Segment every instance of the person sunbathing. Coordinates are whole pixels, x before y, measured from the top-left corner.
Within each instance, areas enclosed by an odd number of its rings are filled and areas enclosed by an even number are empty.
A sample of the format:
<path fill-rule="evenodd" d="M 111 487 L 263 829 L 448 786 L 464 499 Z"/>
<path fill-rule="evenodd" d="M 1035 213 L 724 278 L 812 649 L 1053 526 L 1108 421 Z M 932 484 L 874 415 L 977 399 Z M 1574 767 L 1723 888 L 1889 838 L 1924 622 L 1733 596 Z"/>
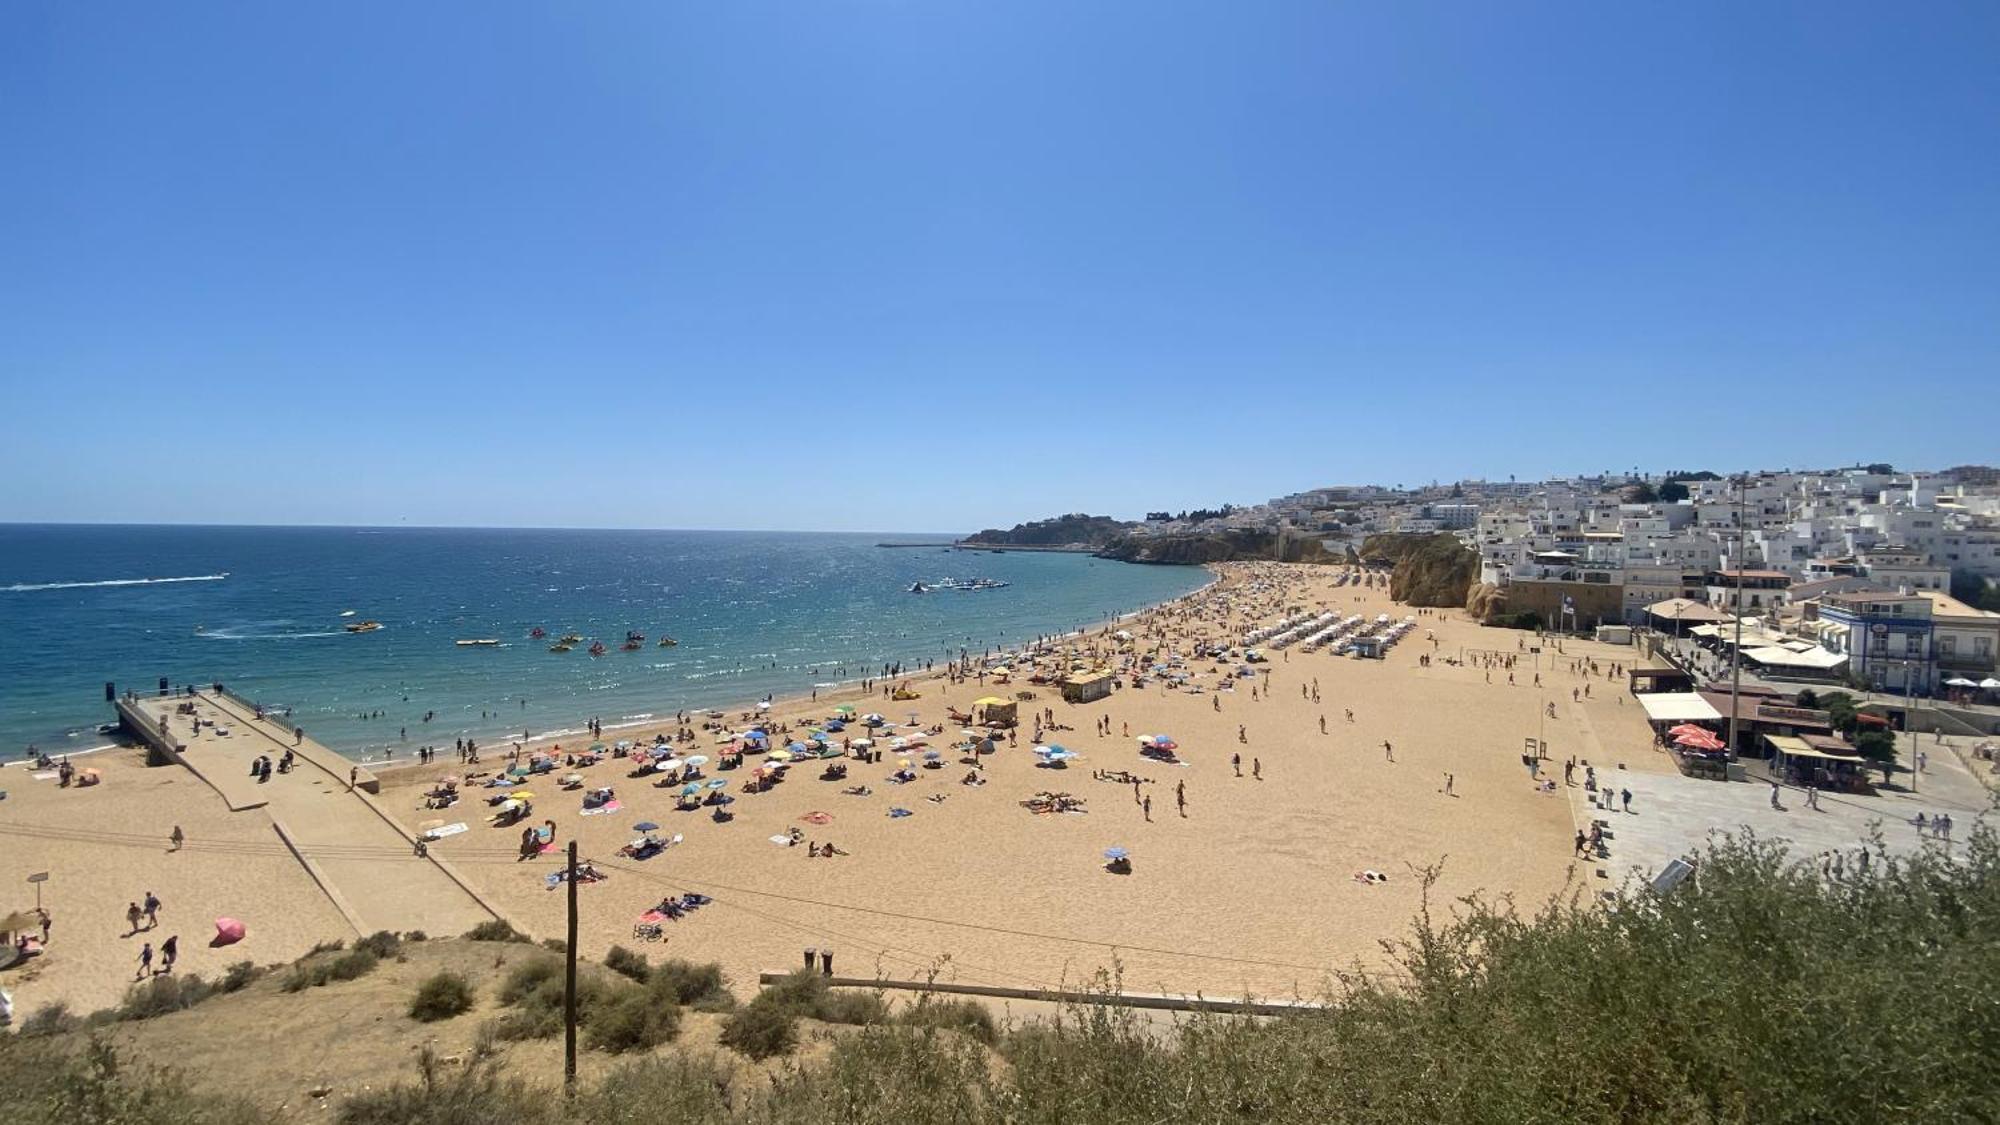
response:
<path fill-rule="evenodd" d="M 872 789 L 864 784 L 846 788 L 841 791 L 844 795 L 864 796 L 872 795 Z"/>

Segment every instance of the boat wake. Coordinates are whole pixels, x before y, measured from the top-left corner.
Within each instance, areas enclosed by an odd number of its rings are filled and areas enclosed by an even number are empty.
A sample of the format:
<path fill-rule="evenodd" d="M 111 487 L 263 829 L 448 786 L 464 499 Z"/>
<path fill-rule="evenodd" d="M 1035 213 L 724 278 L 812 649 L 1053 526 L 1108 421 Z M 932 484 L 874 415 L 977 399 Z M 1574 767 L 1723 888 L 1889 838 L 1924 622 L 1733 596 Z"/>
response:
<path fill-rule="evenodd" d="M 222 581 L 229 577 L 228 572 L 218 574 L 189 576 L 112 579 L 107 580 L 41 583 L 22 583 L 0 587 L 0 592 L 30 592 L 50 590 L 199 582 Z"/>
<path fill-rule="evenodd" d="M 205 639 L 232 641 L 261 640 L 283 640 L 348 636 L 345 630 L 314 631 L 260 631 L 250 632 L 226 629 L 203 629 L 196 635 Z"/>

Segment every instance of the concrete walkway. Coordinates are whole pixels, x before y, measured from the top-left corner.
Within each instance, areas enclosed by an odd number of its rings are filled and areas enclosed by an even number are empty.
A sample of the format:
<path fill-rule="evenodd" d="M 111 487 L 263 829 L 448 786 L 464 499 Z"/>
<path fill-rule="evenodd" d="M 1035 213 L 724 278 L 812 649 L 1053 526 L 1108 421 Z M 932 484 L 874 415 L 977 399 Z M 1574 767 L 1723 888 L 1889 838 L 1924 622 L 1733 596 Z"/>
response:
<path fill-rule="evenodd" d="M 233 811 L 266 816 L 335 904 L 361 932 L 420 930 L 435 936 L 457 935 L 498 915 L 435 859 L 415 855 L 414 840 L 375 807 L 366 792 L 349 790 L 351 763 L 309 739 L 296 741 L 289 727 L 274 720 L 262 720 L 236 700 L 205 691 L 191 698 L 199 718 L 214 724 L 193 735 L 189 718 L 171 712 L 191 699 L 184 695 L 134 700 L 153 722 L 166 716 L 171 736 L 184 747 L 180 759 L 222 795 Z M 251 764 L 260 754 L 278 760 L 288 748 L 295 751 L 294 769 L 261 784 L 249 775 Z M 358 784 L 366 770 L 352 775 Z"/>
<path fill-rule="evenodd" d="M 1671 859 L 1697 851 L 1712 830 L 1752 829 L 1762 837 L 1785 841 L 1796 858 L 1808 859 L 1824 851 L 1857 848 L 1878 828 L 1887 849 L 1899 853 L 1962 846 L 1976 820 L 1993 818 L 1991 795 L 1948 747 L 1935 744 L 1930 736 L 1903 735 L 1898 744 L 1907 765 L 1919 740 L 1928 760 L 1914 792 L 1899 788 L 1858 795 L 1821 792 L 1818 809 L 1807 807 L 1804 789 L 1781 787 L 1778 808 L 1771 807 L 1769 782 L 1721 782 L 1631 770 L 1600 769 L 1597 779 L 1600 791 L 1608 787 L 1613 795 L 1603 805 L 1582 787 L 1568 790 L 1578 822 L 1586 828 L 1592 819 L 1605 820 L 1609 858 L 1597 864 L 1596 890 L 1610 889 L 1628 878 L 1660 871 Z M 1920 811 L 1929 819 L 1946 812 L 1955 820 L 1954 844 L 1918 834 L 1912 821 Z M 1631 812 L 1624 812 L 1616 793 L 1623 788 L 1632 791 Z"/>

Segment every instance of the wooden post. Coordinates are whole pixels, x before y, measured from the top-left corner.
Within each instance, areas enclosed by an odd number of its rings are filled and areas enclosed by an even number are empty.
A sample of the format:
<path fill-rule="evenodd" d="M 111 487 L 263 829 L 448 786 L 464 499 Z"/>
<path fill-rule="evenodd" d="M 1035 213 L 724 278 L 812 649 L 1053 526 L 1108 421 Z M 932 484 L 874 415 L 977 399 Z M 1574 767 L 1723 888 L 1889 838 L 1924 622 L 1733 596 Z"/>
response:
<path fill-rule="evenodd" d="M 577 870 L 577 842 L 572 838 L 567 848 L 567 903 L 568 909 L 565 990 L 564 1003 L 564 1095 L 573 1098 L 576 1082 L 576 1052 L 577 1006 L 576 990 L 578 925 Z"/>

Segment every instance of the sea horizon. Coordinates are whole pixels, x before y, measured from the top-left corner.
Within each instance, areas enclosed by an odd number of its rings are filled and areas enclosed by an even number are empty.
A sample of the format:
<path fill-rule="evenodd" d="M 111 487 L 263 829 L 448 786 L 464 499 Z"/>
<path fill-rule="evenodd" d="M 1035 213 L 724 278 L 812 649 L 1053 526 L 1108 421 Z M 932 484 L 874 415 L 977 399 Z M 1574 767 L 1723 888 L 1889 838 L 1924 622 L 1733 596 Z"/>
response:
<path fill-rule="evenodd" d="M 682 710 L 808 693 L 882 670 L 1022 644 L 1178 597 L 1206 583 L 1201 568 L 1144 566 L 1076 555 L 1018 551 L 997 555 L 878 549 L 876 542 L 943 540 L 944 533 L 738 531 L 719 529 L 585 529 L 202 524 L 0 523 L 0 613 L 16 640 L 0 658 L 11 701 L 0 717 L 0 744 L 12 758 L 31 744 L 51 753 L 100 745 L 97 727 L 114 719 L 103 685 L 150 694 L 163 677 L 173 684 L 222 682 L 241 695 L 290 712 L 318 741 L 359 760 L 400 757 L 420 746 L 568 734 L 593 717 L 611 729 Z M 910 586 L 946 577 L 987 577 L 1009 585 L 983 591 L 911 593 Z M 570 653 L 547 650 L 568 632 L 585 638 Z M 646 636 L 638 649 L 623 649 L 628 632 Z M 602 657 L 585 653 L 593 639 L 608 646 Z M 347 628 L 370 620 L 381 628 L 358 634 Z"/>

